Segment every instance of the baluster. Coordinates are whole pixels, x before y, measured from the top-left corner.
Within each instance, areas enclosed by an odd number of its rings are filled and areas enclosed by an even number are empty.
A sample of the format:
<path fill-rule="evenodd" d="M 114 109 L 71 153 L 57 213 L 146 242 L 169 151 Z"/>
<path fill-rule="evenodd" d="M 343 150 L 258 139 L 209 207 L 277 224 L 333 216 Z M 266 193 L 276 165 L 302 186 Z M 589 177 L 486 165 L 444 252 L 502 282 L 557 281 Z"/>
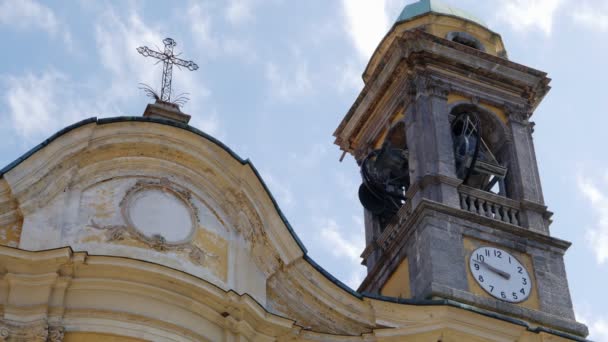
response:
<path fill-rule="evenodd" d="M 512 208 L 509 207 L 505 209 L 507 209 L 507 221 L 508 223 L 512 223 L 513 222 L 512 217 Z"/>
<path fill-rule="evenodd" d="M 466 195 L 462 193 L 460 193 L 460 201 L 461 209 L 466 210 L 468 210 L 466 203 L 466 199 L 465 197 Z"/>
<path fill-rule="evenodd" d="M 516 209 L 514 209 L 513 212 L 513 224 L 517 225 L 519 226 L 520 224 L 518 216 L 519 215 L 519 211 Z"/>
<path fill-rule="evenodd" d="M 509 216 L 507 210 L 504 206 L 501 206 L 502 211 L 502 215 L 501 217 L 503 222 L 509 222 Z"/>
<path fill-rule="evenodd" d="M 484 202 L 484 214 L 486 217 L 490 217 L 492 216 L 491 209 L 491 202 L 485 201 Z"/>
<path fill-rule="evenodd" d="M 475 213 L 478 215 L 482 214 L 481 213 L 481 202 L 479 198 L 475 198 Z"/>

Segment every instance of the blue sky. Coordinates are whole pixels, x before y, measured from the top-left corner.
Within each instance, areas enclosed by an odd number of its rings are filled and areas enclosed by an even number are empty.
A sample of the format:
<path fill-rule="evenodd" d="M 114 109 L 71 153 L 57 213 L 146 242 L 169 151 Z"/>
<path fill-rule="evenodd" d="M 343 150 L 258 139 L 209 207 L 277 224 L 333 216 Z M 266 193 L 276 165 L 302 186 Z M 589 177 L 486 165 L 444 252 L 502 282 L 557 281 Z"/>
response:
<path fill-rule="evenodd" d="M 190 93 L 191 100 L 183 109 L 192 116 L 192 125 L 222 140 L 243 158 L 251 158 L 315 261 L 355 289 L 365 274 L 359 256 L 364 247 L 362 212 L 356 193 L 359 182 L 358 167 L 350 157 L 339 163 L 340 152 L 333 142 L 332 133 L 362 88 L 361 74 L 371 53 L 405 4 L 412 2 L 404 0 L 251 0 L 150 2 L 130 1 L 70 1 L 0 0 L 0 33 L 3 37 L 0 70 L 0 166 L 7 164 L 64 126 L 91 116 L 141 115 L 149 99 L 137 88 L 140 81 L 159 88 L 161 67 L 137 54 L 138 45 L 161 46 L 163 37 L 173 37 L 183 58 L 195 60 L 201 68 L 194 72 L 175 70 L 174 91 Z M 493 30 L 502 34 L 511 60 L 549 72 L 553 88 L 533 117 L 537 125 L 534 135 L 546 202 L 555 214 L 552 235 L 574 242 L 565 259 L 577 317 L 589 325 L 592 339 L 608 341 L 608 299 L 603 294 L 608 284 L 608 154 L 605 149 L 608 123 L 605 81 L 608 77 L 608 2 L 604 0 L 537 0 L 447 1 L 484 19 Z"/>

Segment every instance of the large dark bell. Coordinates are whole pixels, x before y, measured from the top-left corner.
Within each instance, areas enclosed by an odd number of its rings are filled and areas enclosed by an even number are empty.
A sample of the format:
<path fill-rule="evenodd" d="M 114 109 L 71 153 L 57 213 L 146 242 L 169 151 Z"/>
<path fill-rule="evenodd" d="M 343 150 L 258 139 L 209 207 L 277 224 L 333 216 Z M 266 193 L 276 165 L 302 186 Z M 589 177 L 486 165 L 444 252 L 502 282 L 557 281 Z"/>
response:
<path fill-rule="evenodd" d="M 368 210 L 372 213 L 378 215 L 383 214 L 386 210 L 386 206 L 384 201 L 373 193 L 365 184 L 361 184 L 359 188 L 358 193 L 360 201 L 364 208 Z"/>

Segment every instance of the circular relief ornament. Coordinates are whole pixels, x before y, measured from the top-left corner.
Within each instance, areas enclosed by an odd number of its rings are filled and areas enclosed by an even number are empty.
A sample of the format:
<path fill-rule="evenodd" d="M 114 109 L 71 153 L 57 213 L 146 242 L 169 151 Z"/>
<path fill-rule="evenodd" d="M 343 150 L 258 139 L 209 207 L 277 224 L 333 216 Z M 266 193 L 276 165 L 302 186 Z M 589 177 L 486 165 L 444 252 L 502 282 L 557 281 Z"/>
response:
<path fill-rule="evenodd" d="M 194 230 L 194 219 L 193 210 L 190 204 L 178 193 L 165 187 L 157 186 L 147 186 L 139 189 L 131 193 L 123 210 L 126 219 L 133 228 L 145 238 L 155 240 L 161 237 L 166 243 L 173 244 L 183 243 L 189 240 Z"/>

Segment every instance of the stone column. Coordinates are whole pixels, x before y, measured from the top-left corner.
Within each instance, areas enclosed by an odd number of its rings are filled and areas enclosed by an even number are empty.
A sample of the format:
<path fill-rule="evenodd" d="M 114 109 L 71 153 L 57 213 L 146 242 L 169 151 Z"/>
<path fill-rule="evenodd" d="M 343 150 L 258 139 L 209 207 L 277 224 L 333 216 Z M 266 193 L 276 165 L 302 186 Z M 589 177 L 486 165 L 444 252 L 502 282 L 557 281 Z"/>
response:
<path fill-rule="evenodd" d="M 536 231 L 548 234 L 548 213 L 545 206 L 535 152 L 532 136 L 532 128 L 528 120 L 531 113 L 527 110 L 522 108 L 508 107 L 507 111 L 509 115 L 509 126 L 511 133 L 511 151 L 510 156 L 508 181 L 511 192 L 510 197 L 519 201 L 522 205 L 522 209 L 520 212 L 520 220 L 523 226 Z"/>
<path fill-rule="evenodd" d="M 447 99 L 449 92 L 448 85 L 438 80 L 433 80 L 427 72 L 421 72 L 414 76 L 410 89 L 411 101 L 406 109 L 405 122 L 408 148 L 410 152 L 410 177 L 413 189 L 412 208 L 416 207 L 423 198 L 442 203 L 449 206 L 459 208 L 459 203 L 457 187 L 460 182 L 455 175 L 455 169 L 452 138 L 449 120 Z"/>

